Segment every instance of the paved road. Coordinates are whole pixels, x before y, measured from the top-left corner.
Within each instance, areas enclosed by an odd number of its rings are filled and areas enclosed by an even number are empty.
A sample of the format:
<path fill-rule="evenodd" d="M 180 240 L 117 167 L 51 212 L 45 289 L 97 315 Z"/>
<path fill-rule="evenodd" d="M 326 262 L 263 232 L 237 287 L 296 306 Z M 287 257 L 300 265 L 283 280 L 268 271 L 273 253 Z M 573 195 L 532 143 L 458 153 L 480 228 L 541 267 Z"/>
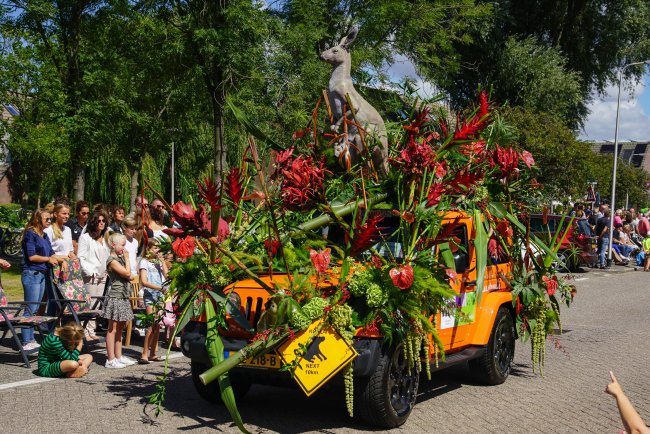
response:
<path fill-rule="evenodd" d="M 616 267 L 612 272 L 591 271 L 577 276 L 578 295 L 575 305 L 563 315 L 565 332 L 559 339 L 557 350 L 548 342 L 544 379 L 531 374 L 530 346 L 518 343 L 513 374 L 504 385 L 493 387 L 480 386 L 468 380 L 466 367 L 460 366 L 435 374 L 432 381 L 421 384 L 418 404 L 406 424 L 394 432 L 503 433 L 565 433 L 569 432 L 618 433 L 622 428 L 614 400 L 603 392 L 608 380 L 608 370 L 613 370 L 642 417 L 650 421 L 650 392 L 648 373 L 650 316 L 647 311 L 650 304 L 650 274 Z M 156 433 L 192 430 L 199 432 L 237 432 L 223 408 L 206 403 L 194 393 L 186 359 L 180 357 L 171 361 L 171 377 L 164 413 L 156 418 L 143 397 L 155 391 L 155 377 L 161 373 L 161 365 L 137 366 L 113 372 L 95 364 L 88 376 L 79 380 L 58 380 L 16 387 L 14 382 L 36 378 L 31 371 L 17 365 L 17 359 L 3 350 L 0 354 L 0 412 L 3 416 L 2 432 L 125 432 L 133 430 Z M 360 432 L 369 430 L 346 417 L 344 406 L 343 391 L 337 390 L 322 391 L 307 400 L 299 390 L 254 386 L 240 405 L 241 414 L 252 432 L 300 433 L 305 432 L 336 433 Z M 104 360 L 101 351 L 95 351 L 96 359 Z"/>

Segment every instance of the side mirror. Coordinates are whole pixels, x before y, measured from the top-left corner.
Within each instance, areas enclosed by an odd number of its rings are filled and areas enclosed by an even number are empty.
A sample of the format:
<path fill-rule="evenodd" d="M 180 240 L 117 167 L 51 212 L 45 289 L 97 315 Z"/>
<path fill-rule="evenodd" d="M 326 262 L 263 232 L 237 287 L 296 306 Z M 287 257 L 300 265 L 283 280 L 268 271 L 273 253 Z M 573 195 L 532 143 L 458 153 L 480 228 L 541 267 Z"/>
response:
<path fill-rule="evenodd" d="M 456 271 L 459 274 L 465 272 L 467 268 L 468 262 L 468 256 L 466 252 L 457 251 L 454 255 L 454 259 Z"/>

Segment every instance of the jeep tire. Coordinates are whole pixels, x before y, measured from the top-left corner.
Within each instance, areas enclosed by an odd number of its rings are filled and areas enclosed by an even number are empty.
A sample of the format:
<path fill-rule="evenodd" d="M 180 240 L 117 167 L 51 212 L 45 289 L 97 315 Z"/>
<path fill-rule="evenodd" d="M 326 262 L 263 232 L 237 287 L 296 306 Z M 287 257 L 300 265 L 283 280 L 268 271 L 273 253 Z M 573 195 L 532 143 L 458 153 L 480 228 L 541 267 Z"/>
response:
<path fill-rule="evenodd" d="M 199 395 L 204 399 L 213 403 L 222 404 L 219 385 L 216 380 L 206 385 L 202 383 L 199 377 L 204 372 L 209 369 L 209 366 L 197 361 L 191 361 L 191 372 L 194 385 Z M 250 381 L 240 374 L 234 372 L 230 372 L 229 375 L 236 401 L 244 397 L 252 385 Z"/>
<path fill-rule="evenodd" d="M 403 344 L 399 344 L 383 348 L 375 370 L 369 377 L 355 377 L 355 401 L 354 412 L 365 423 L 383 428 L 393 428 L 402 425 L 408 418 L 416 402 L 417 392 L 419 384 L 419 371 L 414 367 L 409 374 L 407 359 Z"/>
<path fill-rule="evenodd" d="M 510 372 L 515 350 L 515 344 L 516 336 L 512 317 L 508 309 L 502 306 L 498 310 L 488 344 L 482 356 L 476 359 L 470 360 L 469 365 L 471 372 L 479 382 L 489 385 L 493 385 L 502 384 L 507 378 Z"/>

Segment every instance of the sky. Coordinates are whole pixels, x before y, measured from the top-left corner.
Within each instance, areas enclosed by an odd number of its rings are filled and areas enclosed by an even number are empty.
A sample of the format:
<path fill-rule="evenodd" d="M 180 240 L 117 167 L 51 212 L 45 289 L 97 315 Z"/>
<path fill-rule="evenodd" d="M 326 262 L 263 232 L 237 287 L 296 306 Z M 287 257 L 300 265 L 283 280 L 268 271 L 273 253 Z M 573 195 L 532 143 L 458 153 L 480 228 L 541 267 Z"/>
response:
<path fill-rule="evenodd" d="M 621 94 L 619 126 L 618 138 L 620 142 L 632 140 L 637 141 L 650 141 L 650 74 L 646 73 L 643 80 L 632 89 L 630 88 L 631 82 L 624 82 Z M 595 94 L 592 102 L 589 106 L 590 114 L 585 122 L 584 130 L 579 132 L 579 139 L 601 141 L 614 139 L 618 85 L 611 85 L 606 90 L 606 95 L 600 96 Z M 412 63 L 403 56 L 397 56 L 394 63 L 387 68 L 387 72 L 391 79 L 398 82 L 405 77 L 409 77 L 415 80 L 421 96 L 428 97 L 437 95 L 434 88 L 418 76 Z"/>

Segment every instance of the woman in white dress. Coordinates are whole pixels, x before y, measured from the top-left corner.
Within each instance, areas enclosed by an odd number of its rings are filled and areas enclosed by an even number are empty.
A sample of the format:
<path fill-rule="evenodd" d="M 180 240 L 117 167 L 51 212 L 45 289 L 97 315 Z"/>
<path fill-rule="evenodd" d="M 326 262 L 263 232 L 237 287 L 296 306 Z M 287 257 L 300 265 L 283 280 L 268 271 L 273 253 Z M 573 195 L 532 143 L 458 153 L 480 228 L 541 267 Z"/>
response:
<path fill-rule="evenodd" d="M 80 261 L 84 283 L 90 295 L 96 297 L 100 297 L 103 295 L 107 280 L 107 275 L 106 264 L 110 251 L 106 240 L 104 236 L 107 230 L 108 222 L 108 216 L 106 212 L 100 209 L 94 213 L 87 226 L 87 232 L 82 235 L 79 239 L 78 248 L 78 257 Z M 95 334 L 95 324 L 89 321 L 86 331 L 88 341 L 98 341 L 99 339 Z"/>

